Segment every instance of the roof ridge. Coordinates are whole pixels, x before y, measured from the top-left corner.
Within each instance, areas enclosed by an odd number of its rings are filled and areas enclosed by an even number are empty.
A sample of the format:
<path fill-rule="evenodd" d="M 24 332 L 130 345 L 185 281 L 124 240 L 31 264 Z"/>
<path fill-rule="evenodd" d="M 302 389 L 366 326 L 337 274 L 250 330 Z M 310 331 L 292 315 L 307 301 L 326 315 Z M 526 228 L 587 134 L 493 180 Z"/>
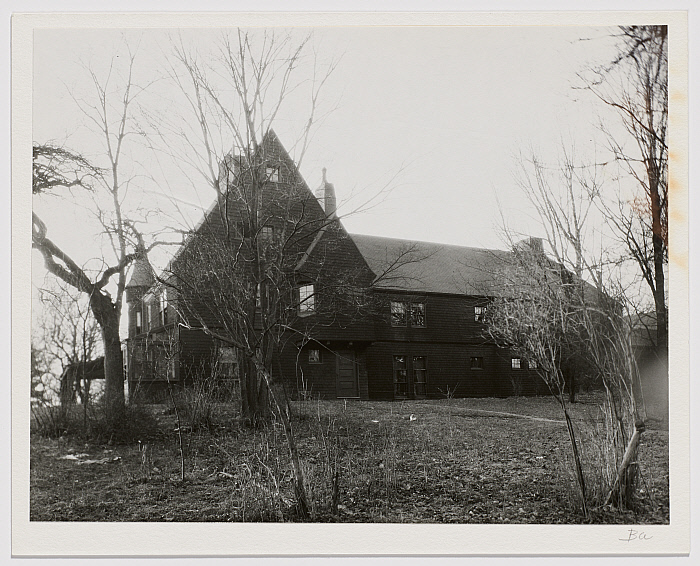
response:
<path fill-rule="evenodd" d="M 378 241 L 383 240 L 387 240 L 397 242 L 403 242 L 409 244 L 423 244 L 435 246 L 449 247 L 485 251 L 491 251 L 495 252 L 508 253 L 507 250 L 474 246 L 469 246 L 458 244 L 439 242 L 434 242 L 423 240 L 419 240 L 382 236 L 368 234 L 348 233 L 351 238 L 359 237 L 362 238 L 371 238 Z"/>

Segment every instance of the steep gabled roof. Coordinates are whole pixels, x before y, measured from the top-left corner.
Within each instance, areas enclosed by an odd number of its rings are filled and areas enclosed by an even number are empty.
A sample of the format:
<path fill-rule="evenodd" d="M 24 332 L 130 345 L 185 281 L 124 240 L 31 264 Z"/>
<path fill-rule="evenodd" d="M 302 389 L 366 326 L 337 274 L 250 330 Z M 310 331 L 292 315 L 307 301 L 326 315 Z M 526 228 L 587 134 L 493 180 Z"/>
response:
<path fill-rule="evenodd" d="M 263 154 L 267 154 L 279 163 L 286 162 L 293 172 L 299 193 L 307 193 L 309 197 L 308 202 L 308 206 L 313 207 L 317 207 L 317 212 L 322 215 L 323 209 L 308 186 L 298 169 L 296 164 L 287 151 L 272 128 L 270 128 L 264 135 L 259 145 L 259 149 Z M 190 243 L 192 235 L 200 231 L 211 219 L 215 218 L 220 212 L 219 201 L 215 197 L 212 203 L 192 229 L 191 234 L 186 237 L 166 266 L 165 273 L 171 273 L 177 260 Z M 309 252 L 313 249 L 315 239 L 309 243 L 310 248 Z M 235 157 L 231 154 L 224 159 L 234 159 Z"/>
<path fill-rule="evenodd" d="M 498 273 L 504 266 L 510 256 L 510 252 L 478 248 L 407 240 L 356 234 L 350 234 L 360 252 L 376 276 L 374 287 L 420 293 L 441 293 L 467 295 L 495 296 L 499 294 Z"/>

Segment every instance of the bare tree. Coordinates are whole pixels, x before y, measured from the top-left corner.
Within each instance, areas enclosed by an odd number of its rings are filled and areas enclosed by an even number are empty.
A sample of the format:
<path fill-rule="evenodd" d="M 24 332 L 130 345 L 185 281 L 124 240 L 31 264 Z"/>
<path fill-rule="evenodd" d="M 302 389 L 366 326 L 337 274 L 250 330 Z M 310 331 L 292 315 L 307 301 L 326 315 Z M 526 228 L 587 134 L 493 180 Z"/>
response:
<path fill-rule="evenodd" d="M 617 112 L 624 128 L 632 139 L 631 145 L 606 126 L 600 126 L 606 134 L 615 159 L 635 182 L 639 190 L 630 197 L 623 193 L 607 199 L 604 193 L 596 195 L 596 199 L 618 237 L 626 246 L 628 254 L 636 263 L 653 296 L 656 319 L 656 344 L 660 357 L 666 359 L 668 336 L 665 269 L 668 259 L 668 154 L 667 135 L 668 113 L 668 50 L 667 25 L 654 26 L 621 26 L 619 32 L 619 53 L 611 63 L 591 70 L 591 76 L 581 76 L 587 89 L 599 100 Z"/>
<path fill-rule="evenodd" d="M 177 306 L 180 325 L 203 331 L 223 345 L 237 350 L 243 419 L 256 427 L 269 420 L 271 407 L 283 423 L 292 462 L 300 517 L 307 518 L 311 513 L 285 392 L 273 382 L 275 358 L 294 319 L 303 308 L 312 308 L 317 299 L 315 291 L 299 296 L 298 265 L 303 252 L 333 229 L 334 214 L 326 215 L 297 172 L 317 120 L 319 91 L 334 68 L 334 62 L 323 72 L 313 63 L 311 76 L 297 74 L 298 67 L 313 50 L 308 37 L 297 42 L 290 33 L 262 31 L 257 34 L 238 29 L 221 37 L 214 55 L 207 57 L 187 47 L 181 39 L 175 42 L 168 74 L 186 103 L 190 115 L 176 117 L 151 114 L 151 125 L 195 190 L 202 186 L 211 188 L 217 206 L 200 227 L 192 230 L 160 279 Z M 295 147 L 296 163 L 279 151 L 272 127 L 290 97 L 306 93 L 308 105 Z"/>
<path fill-rule="evenodd" d="M 97 357 L 101 352 L 99 341 L 99 328 L 90 310 L 89 302 L 70 286 L 58 280 L 47 284 L 39 293 L 39 298 L 43 306 L 42 315 L 38 321 L 37 338 L 44 355 L 49 361 L 49 367 L 58 365 L 56 378 L 60 379 L 59 390 L 59 399 L 62 410 L 66 411 L 78 396 L 86 412 L 90 396 L 90 379 L 86 377 L 86 365 Z"/>
<path fill-rule="evenodd" d="M 604 248 L 600 227 L 591 199 L 601 192 L 602 175 L 597 164 L 583 165 L 576 162 L 572 152 L 564 152 L 560 166 L 548 167 L 535 157 L 520 160 L 518 184 L 537 212 L 547 248 L 538 240 L 531 240 L 526 244 L 517 241 L 512 232 L 504 230 L 513 251 L 501 277 L 507 283 L 503 295 L 495 300 L 487 315 L 489 333 L 495 339 L 536 363 L 539 373 L 559 400 L 566 418 L 576 466 L 576 474 L 585 508 L 586 492 L 573 429 L 564 400 L 563 393 L 568 374 L 586 375 L 602 386 L 606 395 L 604 422 L 606 427 L 605 452 L 611 468 L 619 470 L 616 478 L 603 478 L 619 503 L 629 503 L 629 491 L 636 481 L 635 472 L 627 470 L 644 426 L 639 414 L 636 396 L 639 389 L 639 377 L 630 337 L 629 303 L 624 287 L 615 276 L 616 262 L 606 260 L 613 252 Z M 621 494 L 621 482 L 624 478 L 624 494 Z"/>
<path fill-rule="evenodd" d="M 503 264 L 498 276 L 503 283 L 502 294 L 493 300 L 487 310 L 486 321 L 488 334 L 496 343 L 509 349 L 537 371 L 559 403 L 565 418 L 573 454 L 576 478 L 580 489 L 584 514 L 588 515 L 586 488 L 576 435 L 568 410 L 565 392 L 567 381 L 565 377 L 566 368 L 585 364 L 585 353 L 582 345 L 588 338 L 582 330 L 580 318 L 580 305 L 577 280 L 561 265 L 550 260 L 535 242 L 513 244 L 511 259 Z"/>
<path fill-rule="evenodd" d="M 34 144 L 33 190 L 34 196 L 44 193 L 56 193 L 58 188 L 84 188 L 83 198 L 92 197 L 93 211 L 109 243 L 109 252 L 105 251 L 99 261 L 102 266 L 93 271 L 84 268 L 59 245 L 49 238 L 47 225 L 37 214 L 33 214 L 32 245 L 43 257 L 47 271 L 87 296 L 93 315 L 100 326 L 104 351 L 105 381 L 105 409 L 108 422 L 116 424 L 125 407 L 122 356 L 119 328 L 127 269 L 137 255 L 147 253 L 133 221 L 127 218 L 123 209 L 125 194 L 132 179 L 122 177 L 121 169 L 125 141 L 132 132 L 131 113 L 133 101 L 144 90 L 133 83 L 134 54 L 129 53 L 122 85 L 116 85 L 116 57 L 112 62 L 104 79 L 99 78 L 96 72 L 88 69 L 94 89 L 94 102 L 74 98 L 80 109 L 103 142 L 103 155 L 108 167 L 100 168 L 93 165 L 80 153 L 49 144 Z"/>

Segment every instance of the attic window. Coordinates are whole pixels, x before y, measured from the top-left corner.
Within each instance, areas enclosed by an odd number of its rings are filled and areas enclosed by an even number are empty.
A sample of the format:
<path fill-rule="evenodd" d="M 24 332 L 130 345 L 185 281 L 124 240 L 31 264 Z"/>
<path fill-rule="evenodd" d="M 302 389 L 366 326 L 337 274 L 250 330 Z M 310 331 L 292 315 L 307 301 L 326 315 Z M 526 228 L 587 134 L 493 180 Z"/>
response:
<path fill-rule="evenodd" d="M 313 314 L 315 311 L 315 303 L 314 284 L 308 284 L 299 286 L 299 308 L 298 306 L 299 315 L 302 316 Z"/>
<path fill-rule="evenodd" d="M 521 359 L 519 358 L 512 358 L 511 361 L 511 368 L 514 369 L 521 369 Z"/>
<path fill-rule="evenodd" d="M 536 360 L 528 360 L 528 369 L 538 369 L 538 364 Z"/>
<path fill-rule="evenodd" d="M 279 182 L 279 167 L 271 166 L 266 166 L 266 177 L 267 181 L 276 183 Z"/>

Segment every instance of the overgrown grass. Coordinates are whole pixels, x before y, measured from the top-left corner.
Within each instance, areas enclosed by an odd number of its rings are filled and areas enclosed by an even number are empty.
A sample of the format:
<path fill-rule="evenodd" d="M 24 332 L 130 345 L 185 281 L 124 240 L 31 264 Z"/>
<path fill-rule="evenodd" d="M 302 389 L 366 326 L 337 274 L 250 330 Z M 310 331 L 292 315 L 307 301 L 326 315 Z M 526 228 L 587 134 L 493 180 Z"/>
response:
<path fill-rule="evenodd" d="M 99 402 L 85 408 L 79 405 L 74 404 L 66 408 L 55 406 L 33 406 L 31 412 L 30 431 L 35 435 L 54 439 L 62 437 L 77 437 L 83 440 L 95 442 L 123 443 L 127 444 L 135 442 L 140 439 L 153 437 L 159 434 L 157 423 L 150 411 L 139 405 L 132 405 L 126 406 L 123 412 L 117 416 L 115 423 L 108 423 L 102 406 Z"/>
<path fill-rule="evenodd" d="M 584 523 L 578 508 L 576 487 L 567 461 L 570 453 L 567 434 L 552 398 L 458 399 L 393 403 L 379 402 L 301 401 L 291 405 L 314 520 L 328 522 Z M 149 441 L 150 453 L 146 462 L 137 443 L 113 447 L 92 443 L 87 450 L 83 442 L 64 435 L 60 441 L 37 436 L 32 437 L 31 520 L 196 521 L 297 521 L 292 473 L 282 426 L 274 421 L 266 428 L 251 430 L 238 425 L 228 405 L 214 405 L 211 415 L 213 427 L 187 433 L 186 481 L 179 481 L 179 458 L 172 416 L 162 409 L 157 417 L 162 436 Z M 639 460 L 643 481 L 637 497 L 639 503 L 632 513 L 593 505 L 590 521 L 603 522 L 668 523 L 668 448 L 666 431 L 653 429 L 643 434 Z M 573 420 L 580 433 L 585 468 L 592 475 L 600 461 L 595 452 L 596 399 L 572 406 Z M 107 450 L 116 457 L 103 464 L 81 465 L 62 456 L 84 452 L 92 459 Z M 590 479 L 590 496 L 599 501 L 598 489 Z"/>

